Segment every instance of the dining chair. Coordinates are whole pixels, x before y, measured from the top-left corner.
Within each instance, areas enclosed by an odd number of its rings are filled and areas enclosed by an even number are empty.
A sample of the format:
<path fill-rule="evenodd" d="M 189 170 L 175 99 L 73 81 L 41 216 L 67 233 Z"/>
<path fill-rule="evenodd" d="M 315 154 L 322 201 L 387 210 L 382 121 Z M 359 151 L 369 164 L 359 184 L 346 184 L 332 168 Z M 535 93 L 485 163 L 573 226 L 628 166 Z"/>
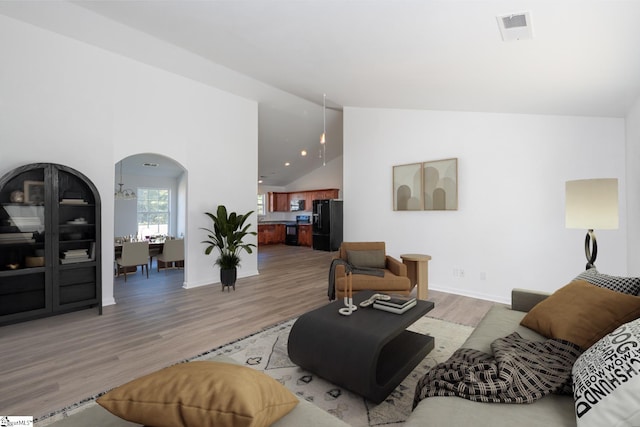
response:
<path fill-rule="evenodd" d="M 121 266 L 125 277 L 125 283 L 127 280 L 127 267 L 141 266 L 143 275 L 146 267 L 146 271 L 147 279 L 149 276 L 149 269 L 148 265 L 149 257 L 149 242 L 126 242 L 122 244 L 122 250 L 121 257 L 117 258 L 116 260 L 118 267 L 118 271 L 117 275 L 120 275 Z"/>
<path fill-rule="evenodd" d="M 160 267 L 161 263 L 164 264 L 164 269 L 168 268 L 168 265 L 172 263 L 175 268 L 175 263 L 180 261 L 184 261 L 184 239 L 172 239 L 170 240 L 166 240 L 163 246 L 162 253 L 157 255 L 157 270 L 160 271 Z"/>
<path fill-rule="evenodd" d="M 149 250 L 149 268 L 152 268 L 153 260 L 153 258 L 158 256 L 162 251 L 162 248 L 157 245 L 150 245 Z"/>

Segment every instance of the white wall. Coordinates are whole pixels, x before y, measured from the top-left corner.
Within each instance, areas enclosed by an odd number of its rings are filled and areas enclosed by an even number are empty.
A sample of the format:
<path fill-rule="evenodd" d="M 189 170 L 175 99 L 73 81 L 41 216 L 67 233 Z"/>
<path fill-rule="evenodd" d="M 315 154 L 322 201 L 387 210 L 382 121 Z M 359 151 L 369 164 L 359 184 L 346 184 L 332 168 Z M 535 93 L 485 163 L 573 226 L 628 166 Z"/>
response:
<path fill-rule="evenodd" d="M 566 229 L 564 223 L 564 188 L 566 180 L 605 177 L 618 177 L 620 189 L 620 229 L 596 231 L 599 247 L 597 266 L 601 272 L 612 274 L 626 273 L 625 125 L 622 119 L 374 109 L 344 108 L 344 180 L 345 240 L 382 240 L 387 242 L 387 251 L 396 257 L 403 253 L 425 253 L 432 256 L 429 274 L 430 288 L 499 301 L 508 302 L 513 286 L 552 291 L 562 286 L 585 268 L 584 230 Z M 394 212 L 392 202 L 392 166 L 446 158 L 457 157 L 459 170 L 459 211 Z M 454 277 L 453 269 L 464 269 L 464 277 Z"/>
<path fill-rule="evenodd" d="M 105 304 L 113 303 L 113 278 L 112 273 L 114 224 L 113 220 L 115 179 L 114 165 L 118 159 L 142 152 L 158 153 L 176 160 L 188 170 L 185 287 L 219 282 L 218 270 L 213 267 L 213 257 L 204 256 L 200 227 L 209 225 L 203 212 L 223 204 L 236 211 L 255 210 L 255 183 L 257 179 L 257 103 L 221 91 L 211 87 L 4 16 L 0 16 L 0 52 L 3 64 L 0 68 L 0 143 L 2 147 L 0 170 L 4 173 L 20 165 L 35 162 L 50 162 L 68 165 L 87 175 L 98 188 L 102 198 L 103 276 L 103 299 Z M 257 274 L 257 256 L 244 254 L 240 276 Z"/>
<path fill-rule="evenodd" d="M 628 200 L 627 205 L 627 216 L 629 219 L 627 236 L 628 240 L 627 255 L 627 264 L 629 275 L 640 276 L 640 264 L 638 261 L 638 254 L 640 254 L 640 221 L 637 220 L 640 216 L 640 175 L 638 171 L 640 163 L 640 98 L 638 98 L 630 110 L 626 117 L 626 175 Z"/>
<path fill-rule="evenodd" d="M 177 197 L 177 206 L 178 206 L 176 218 L 177 227 L 175 235 L 177 237 L 186 236 L 187 206 L 187 174 L 183 173 L 179 178 L 178 184 Z"/>

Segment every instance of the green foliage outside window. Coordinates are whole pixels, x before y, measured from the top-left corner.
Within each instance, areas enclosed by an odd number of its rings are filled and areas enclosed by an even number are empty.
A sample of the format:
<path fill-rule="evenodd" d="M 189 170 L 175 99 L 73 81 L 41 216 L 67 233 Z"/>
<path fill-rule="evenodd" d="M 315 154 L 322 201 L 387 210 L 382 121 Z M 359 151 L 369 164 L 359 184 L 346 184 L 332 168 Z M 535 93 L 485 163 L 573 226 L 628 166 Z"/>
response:
<path fill-rule="evenodd" d="M 170 207 L 170 194 L 168 189 L 154 188 L 138 188 L 137 195 L 137 214 L 138 232 L 141 238 L 148 236 L 160 234 L 167 235 L 169 229 Z"/>

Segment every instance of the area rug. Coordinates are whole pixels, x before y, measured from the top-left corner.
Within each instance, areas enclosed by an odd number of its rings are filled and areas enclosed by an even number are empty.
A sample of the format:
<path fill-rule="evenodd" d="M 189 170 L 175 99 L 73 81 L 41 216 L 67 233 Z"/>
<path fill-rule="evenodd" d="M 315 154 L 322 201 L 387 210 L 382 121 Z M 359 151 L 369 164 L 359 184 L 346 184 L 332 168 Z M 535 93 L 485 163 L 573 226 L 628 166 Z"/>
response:
<path fill-rule="evenodd" d="M 401 424 L 406 420 L 411 412 L 414 392 L 417 381 L 435 364 L 445 361 L 463 343 L 473 330 L 470 326 L 456 324 L 424 316 L 408 329 L 435 337 L 435 347 L 416 367 L 404 381 L 381 404 L 375 404 L 349 391 L 334 385 L 313 374 L 303 370 L 292 363 L 288 357 L 287 346 L 289 332 L 296 319 L 292 319 L 185 361 L 208 360 L 223 355 L 232 359 L 243 365 L 262 371 L 280 382 L 295 394 L 337 417 L 353 427 L 375 426 Z M 75 414 L 95 404 L 95 396 L 36 422 L 35 426 L 45 426 L 58 420 Z"/>

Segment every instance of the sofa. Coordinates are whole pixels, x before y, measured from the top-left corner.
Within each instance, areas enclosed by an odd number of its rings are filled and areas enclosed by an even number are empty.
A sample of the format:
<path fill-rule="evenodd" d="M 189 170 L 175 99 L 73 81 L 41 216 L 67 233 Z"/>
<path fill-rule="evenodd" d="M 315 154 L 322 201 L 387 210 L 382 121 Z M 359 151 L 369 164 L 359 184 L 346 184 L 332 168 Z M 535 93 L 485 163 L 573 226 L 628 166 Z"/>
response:
<path fill-rule="evenodd" d="M 475 402 L 457 397 L 432 397 L 422 400 L 414 410 L 405 426 L 441 426 L 488 425 L 496 427 L 530 426 L 576 426 L 573 397 L 569 396 L 552 395 L 530 404 L 503 404 Z M 530 308 L 546 297 L 546 294 L 516 289 L 512 293 L 512 308 L 501 305 L 494 305 L 481 321 L 462 347 L 475 349 L 487 353 L 491 353 L 490 343 L 515 331 L 525 338 L 542 342 L 547 338 L 519 324 Z"/>
<path fill-rule="evenodd" d="M 60 427 L 85 427 L 89 426 L 110 427 L 133 427 L 145 425 L 141 423 L 130 422 L 113 414 L 93 401 L 80 411 L 69 413 L 67 417 L 58 420 L 46 419 L 36 424 L 37 426 Z M 309 402 L 291 394 L 291 398 L 298 403 L 288 413 L 270 425 L 274 427 L 348 427 L 348 425 L 337 418 Z M 203 421 L 207 414 L 197 413 L 190 423 L 181 419 L 186 411 L 182 409 L 182 415 L 176 410 L 171 410 L 160 416 L 161 423 L 157 424 L 148 421 L 144 424 L 153 425 L 168 425 L 175 426 L 180 425 L 184 422 L 189 425 L 242 426 L 264 425 L 257 421 L 253 422 L 249 419 L 231 420 L 227 419 L 226 422 Z M 219 356 L 211 360 L 223 364 L 227 364 L 251 373 L 255 379 L 268 377 L 260 372 L 237 365 L 234 360 L 224 356 Z M 149 388 L 153 399 L 156 404 L 162 394 L 158 389 L 157 377 Z M 254 381 L 244 379 L 235 373 L 230 378 L 234 383 L 243 386 Z M 172 387 L 167 390 L 170 394 L 176 394 L 185 386 Z M 184 367 L 204 362 L 190 362 L 173 366 L 176 367 Z M 222 392 L 231 393 L 228 387 L 222 386 Z M 260 400 L 254 398 L 249 401 L 249 406 Z M 171 422 L 171 416 L 178 417 L 179 421 Z M 211 387 L 204 387 L 207 393 L 211 391 Z M 267 379 L 267 381 L 275 382 L 275 380 Z M 245 391 L 246 387 L 239 389 Z M 279 393 L 277 388 L 274 393 Z M 165 405 L 168 409 L 171 405 Z M 181 398 L 177 396 L 176 401 Z M 149 412 L 160 412 L 153 410 Z"/>
<path fill-rule="evenodd" d="M 574 395 L 551 394 L 533 402 L 524 404 L 476 402 L 459 397 L 443 396 L 427 397 L 419 402 L 404 426 L 463 426 L 467 425 L 499 427 L 554 426 L 588 427 L 613 426 L 640 426 L 640 295 L 640 278 L 625 278 L 603 275 L 592 268 L 552 294 L 520 289 L 513 289 L 511 307 L 495 304 L 480 322 L 461 348 L 469 348 L 492 354 L 491 343 L 516 331 L 522 338 L 540 342 L 552 337 L 580 344 L 580 354 L 573 364 L 571 374 Z"/>
<path fill-rule="evenodd" d="M 349 427 L 349 425 L 314 405 L 300 398 L 300 403 L 289 413 L 279 420 L 272 424 L 272 427 Z M 47 425 L 53 427 L 85 427 L 89 426 L 104 427 L 139 427 L 143 424 L 132 423 L 115 416 L 100 406 L 96 404 L 82 412 Z"/>
<path fill-rule="evenodd" d="M 640 278 L 619 278 L 600 274 L 592 268 L 552 294 L 520 289 L 513 289 L 511 307 L 498 304 L 492 307 L 462 346 L 491 354 L 491 343 L 514 332 L 531 341 L 541 342 L 551 337 L 578 343 L 583 351 L 573 366 L 574 395 L 549 395 L 529 404 L 482 403 L 455 397 L 429 397 L 420 401 L 404 425 L 408 427 L 419 426 L 489 426 L 493 427 L 562 426 L 592 427 L 611 426 L 625 427 L 640 426 Z M 301 426 L 313 427 L 346 426 L 343 422 L 308 402 L 300 399 L 293 409 L 272 425 L 276 427 Z M 108 427 L 140 426 L 119 418 L 97 405 L 50 425 L 57 427 L 77 427 L 89 425 Z M 219 362 L 232 363 L 231 359 L 220 357 Z M 235 383 L 247 383 L 233 378 Z"/>
<path fill-rule="evenodd" d="M 570 396 L 553 395 L 542 399 L 532 404 L 519 405 L 513 404 L 491 404 L 474 402 L 456 397 L 432 397 L 422 400 L 410 415 L 405 426 L 410 427 L 426 426 L 443 427 L 472 425 L 476 426 L 485 425 L 494 427 L 533 426 L 576 426 L 574 411 L 574 399 Z M 472 348 L 489 353 L 491 342 L 516 330 L 525 338 L 542 341 L 545 337 L 519 324 L 529 310 L 549 295 L 544 293 L 515 289 L 512 293 L 512 306 L 494 305 L 461 347 Z M 311 427 L 348 426 L 345 423 L 308 402 L 301 400 L 299 404 L 287 415 L 275 423 L 274 427 L 304 426 Z M 76 415 L 54 423 L 50 427 L 85 427 L 89 419 L 93 425 L 105 427 L 126 427 L 140 426 L 117 417 L 97 404 Z M 223 355 L 219 360 L 232 362 Z"/>
<path fill-rule="evenodd" d="M 335 297 L 339 299 L 344 297 L 346 285 L 346 270 L 348 266 L 353 267 L 352 286 L 354 294 L 362 290 L 372 290 L 377 292 L 407 295 L 412 291 L 413 285 L 408 277 L 407 266 L 392 256 L 386 255 L 385 242 L 343 242 L 335 258 L 341 263 L 332 263 L 333 281 L 329 281 L 335 288 Z M 379 275 L 371 274 L 377 271 Z M 371 269 L 375 271 L 366 271 Z"/>

